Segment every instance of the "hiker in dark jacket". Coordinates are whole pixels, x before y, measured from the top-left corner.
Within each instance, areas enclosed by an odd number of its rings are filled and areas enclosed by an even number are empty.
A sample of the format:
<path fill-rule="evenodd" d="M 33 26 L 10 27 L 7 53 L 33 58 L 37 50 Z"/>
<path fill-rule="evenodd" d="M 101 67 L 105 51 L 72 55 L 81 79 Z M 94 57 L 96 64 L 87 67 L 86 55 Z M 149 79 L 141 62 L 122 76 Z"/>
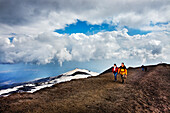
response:
<path fill-rule="evenodd" d="M 114 78 L 114 81 L 118 81 L 117 80 L 118 68 L 116 64 L 115 63 L 112 69 L 113 74 Z"/>
<path fill-rule="evenodd" d="M 147 67 L 145 65 L 145 73 L 147 71 Z"/>
<path fill-rule="evenodd" d="M 128 78 L 127 77 L 127 70 L 125 65 L 123 64 L 125 63 L 122 63 L 118 70 L 118 73 L 120 73 L 122 81 L 122 83 L 124 83 L 124 79 Z"/>
<path fill-rule="evenodd" d="M 141 67 L 143 72 L 144 70 L 146 72 L 147 71 L 147 67 L 143 65 Z"/>
<path fill-rule="evenodd" d="M 141 66 L 142 70 L 143 72 L 145 68 L 145 66 L 144 65 Z"/>

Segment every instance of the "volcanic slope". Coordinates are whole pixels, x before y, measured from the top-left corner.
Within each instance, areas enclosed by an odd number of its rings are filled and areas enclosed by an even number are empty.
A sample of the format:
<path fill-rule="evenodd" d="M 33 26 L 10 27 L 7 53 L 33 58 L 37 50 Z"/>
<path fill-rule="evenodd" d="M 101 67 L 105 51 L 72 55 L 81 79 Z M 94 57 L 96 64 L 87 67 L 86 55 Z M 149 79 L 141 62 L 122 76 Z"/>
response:
<path fill-rule="evenodd" d="M 125 84 L 121 84 L 120 75 L 118 75 L 118 81 L 116 82 L 113 81 L 113 76 L 111 72 L 111 68 L 107 70 L 98 76 L 92 77 L 85 79 L 73 80 L 68 82 L 62 83 L 57 84 L 49 88 L 43 89 L 31 94 L 27 93 L 19 93 L 13 94 L 7 97 L 0 97 L 0 112 L 3 113 L 17 112 L 21 112 L 28 113 L 26 112 L 52 113 L 57 112 L 55 113 L 64 112 L 62 113 L 69 112 L 79 112 L 83 113 L 90 112 L 108 112 L 106 113 L 116 112 L 114 113 L 121 112 L 123 113 L 128 112 L 170 112 L 170 65 L 166 64 L 158 64 L 160 65 L 147 66 L 147 72 L 143 72 L 140 68 L 128 68 L 128 77 Z"/>

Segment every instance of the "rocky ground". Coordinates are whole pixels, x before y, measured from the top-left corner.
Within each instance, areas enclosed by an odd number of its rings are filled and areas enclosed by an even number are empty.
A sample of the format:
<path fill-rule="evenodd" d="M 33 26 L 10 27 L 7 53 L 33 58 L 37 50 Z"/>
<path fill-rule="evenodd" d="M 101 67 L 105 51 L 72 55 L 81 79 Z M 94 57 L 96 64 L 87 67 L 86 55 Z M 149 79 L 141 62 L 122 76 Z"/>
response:
<path fill-rule="evenodd" d="M 142 72 L 140 68 L 128 68 L 128 77 L 125 84 L 121 84 L 120 79 L 120 75 L 118 75 L 118 81 L 116 82 L 113 81 L 113 76 L 110 69 L 109 69 L 97 77 L 93 77 L 85 79 L 73 80 L 68 82 L 57 84 L 50 88 L 46 88 L 36 92 L 32 94 L 24 93 L 17 94 L 13 94 L 7 97 L 0 97 L 0 112 L 3 113 L 18 112 L 16 113 L 22 112 L 27 113 L 31 112 L 48 113 L 60 112 L 64 113 L 69 112 L 79 112 L 83 113 L 90 112 L 108 112 L 106 113 L 116 112 L 114 113 L 121 112 L 123 113 L 128 112 L 170 112 L 170 65 L 164 64 L 154 66 L 149 66 L 147 72 Z"/>

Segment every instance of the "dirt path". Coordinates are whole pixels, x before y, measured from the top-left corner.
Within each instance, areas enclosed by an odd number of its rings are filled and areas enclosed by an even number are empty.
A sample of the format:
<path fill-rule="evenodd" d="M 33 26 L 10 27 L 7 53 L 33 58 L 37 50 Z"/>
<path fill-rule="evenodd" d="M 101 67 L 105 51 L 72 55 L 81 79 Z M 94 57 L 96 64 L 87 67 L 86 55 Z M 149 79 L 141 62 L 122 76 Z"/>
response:
<path fill-rule="evenodd" d="M 11 112 L 39 112 L 50 113 L 57 112 L 55 113 L 63 112 L 61 113 L 70 112 L 105 112 L 109 113 L 114 112 L 123 112 L 121 113 L 130 112 L 170 112 L 170 96 L 169 98 L 170 92 L 170 65 L 160 65 L 158 66 L 148 67 L 148 72 L 142 72 L 140 68 L 134 69 L 128 69 L 128 78 L 125 84 L 120 84 L 120 75 L 118 78 L 119 82 L 113 82 L 113 78 L 112 73 L 108 72 L 101 75 L 97 77 L 87 78 L 89 79 L 74 80 L 69 82 L 58 84 L 52 87 L 41 90 L 33 94 L 15 94 L 5 98 L 0 98 L 0 112 L 8 113 Z"/>

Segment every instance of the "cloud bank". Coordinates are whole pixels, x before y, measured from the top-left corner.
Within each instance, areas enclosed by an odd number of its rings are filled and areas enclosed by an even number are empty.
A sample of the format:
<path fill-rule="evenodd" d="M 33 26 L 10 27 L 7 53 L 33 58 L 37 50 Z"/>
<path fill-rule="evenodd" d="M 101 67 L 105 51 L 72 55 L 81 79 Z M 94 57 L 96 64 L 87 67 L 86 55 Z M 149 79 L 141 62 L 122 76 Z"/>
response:
<path fill-rule="evenodd" d="M 119 31 L 105 32 L 100 32 L 96 34 L 88 36 L 82 33 L 78 33 L 69 35 L 65 34 L 60 34 L 53 32 L 48 32 L 37 35 L 39 36 L 34 37 L 22 35 L 15 36 L 11 44 L 9 39 L 4 40 L 4 38 L 0 38 L 0 52 L 0 63 L 17 63 L 21 62 L 30 63 L 44 64 L 53 62 L 58 61 L 61 66 L 64 61 L 87 61 L 101 59 L 138 59 L 146 61 L 156 59 L 167 60 L 170 55 L 169 44 L 170 40 L 168 32 L 164 32 L 150 33 L 146 35 L 139 35 L 129 36 L 127 33 L 127 28 Z M 162 36 L 163 38 L 165 40 L 162 40 Z"/>
<path fill-rule="evenodd" d="M 37 34 L 41 33 L 45 31 L 52 31 L 56 29 L 64 29 L 68 25 L 76 22 L 77 18 L 82 21 L 86 21 L 91 24 L 101 24 L 104 22 L 115 25 L 124 26 L 141 29 L 144 27 L 149 27 L 151 22 L 154 24 L 162 22 L 166 22 L 170 21 L 170 0 L 149 0 L 151 1 L 145 0 L 140 1 L 134 0 L 104 0 L 47 0 L 49 1 L 43 0 L 37 0 L 39 1 L 31 0 L 0 0 L 0 33 L 3 34 L 17 33 L 18 34 Z"/>
<path fill-rule="evenodd" d="M 0 0 L 0 63 L 18 63 L 22 62 L 27 63 L 31 63 L 44 64 L 58 61 L 61 66 L 64 61 L 87 61 L 99 59 L 129 59 L 140 60 L 144 63 L 150 60 L 165 61 L 170 62 L 169 58 L 170 54 L 170 22 L 170 0 L 144 0 L 140 1 L 134 0 L 73 0 L 24 0 Z M 99 25 L 103 23 L 107 23 L 110 25 L 117 25 L 117 31 L 105 32 L 100 32 L 96 34 L 88 36 L 82 33 L 74 33 L 70 35 L 66 34 L 60 34 L 53 32 L 56 29 L 63 29 L 70 24 L 76 23 L 78 19 L 82 21 L 86 21 L 90 24 L 95 24 Z M 145 35 L 140 35 L 128 36 L 128 29 L 123 29 L 124 26 L 141 30 L 152 31 L 152 32 Z M 15 37 L 11 43 L 8 37 Z"/>

